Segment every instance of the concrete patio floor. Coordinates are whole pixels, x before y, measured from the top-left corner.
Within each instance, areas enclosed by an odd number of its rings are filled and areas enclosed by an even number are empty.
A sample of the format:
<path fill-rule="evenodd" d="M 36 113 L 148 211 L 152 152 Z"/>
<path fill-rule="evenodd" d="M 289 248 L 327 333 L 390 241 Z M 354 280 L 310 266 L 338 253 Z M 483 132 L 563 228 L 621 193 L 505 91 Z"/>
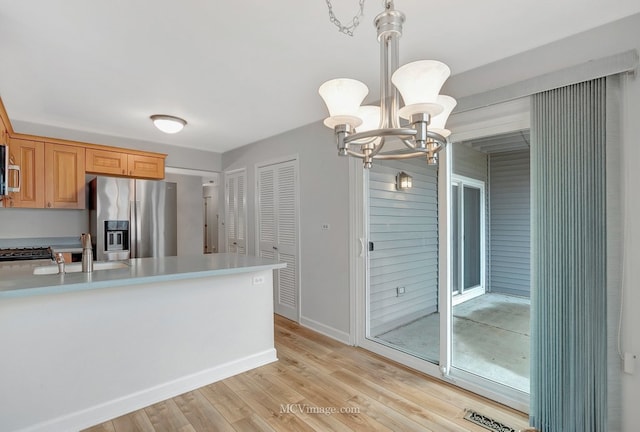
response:
<path fill-rule="evenodd" d="M 488 293 L 453 307 L 453 367 L 461 369 L 465 371 L 528 393 L 530 376 L 530 299 L 499 294 Z M 431 361 L 437 361 L 439 353 L 439 313 L 434 313 L 379 335 L 374 339 L 413 355 Z"/>

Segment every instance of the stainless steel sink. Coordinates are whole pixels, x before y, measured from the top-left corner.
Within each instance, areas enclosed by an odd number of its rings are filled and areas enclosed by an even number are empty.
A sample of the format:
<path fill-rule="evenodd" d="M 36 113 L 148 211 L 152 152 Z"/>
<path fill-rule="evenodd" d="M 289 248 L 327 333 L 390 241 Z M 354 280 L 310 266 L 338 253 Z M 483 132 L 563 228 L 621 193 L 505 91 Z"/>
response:
<path fill-rule="evenodd" d="M 127 268 L 128 264 L 118 261 L 97 261 L 93 263 L 93 271 L 100 270 L 120 269 Z M 58 265 L 46 265 L 34 268 L 33 273 L 35 275 L 43 275 L 58 274 Z M 74 273 L 82 271 L 82 266 L 80 262 L 75 262 L 73 263 L 65 264 L 65 273 Z"/>

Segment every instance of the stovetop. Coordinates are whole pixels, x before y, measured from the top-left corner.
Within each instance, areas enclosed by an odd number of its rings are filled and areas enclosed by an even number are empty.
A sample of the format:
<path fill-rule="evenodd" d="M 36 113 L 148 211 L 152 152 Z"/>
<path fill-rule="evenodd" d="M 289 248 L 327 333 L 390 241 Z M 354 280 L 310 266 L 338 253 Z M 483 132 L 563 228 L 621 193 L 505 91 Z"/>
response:
<path fill-rule="evenodd" d="M 50 247 L 29 247 L 27 248 L 0 248 L 0 261 L 11 261 L 34 260 L 50 259 L 52 256 L 52 252 Z"/>

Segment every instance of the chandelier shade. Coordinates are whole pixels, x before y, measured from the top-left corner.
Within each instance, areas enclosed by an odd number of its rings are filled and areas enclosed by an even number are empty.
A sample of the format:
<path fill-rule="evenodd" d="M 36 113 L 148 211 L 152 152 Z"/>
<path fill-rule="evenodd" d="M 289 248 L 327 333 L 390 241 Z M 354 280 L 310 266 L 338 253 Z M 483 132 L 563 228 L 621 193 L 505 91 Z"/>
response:
<path fill-rule="evenodd" d="M 384 0 L 385 10 L 374 19 L 380 46 L 380 106 L 359 106 L 369 92 L 366 85 L 356 80 L 344 78 L 330 80 L 320 86 L 319 91 L 329 111 L 329 117 L 324 120 L 325 125 L 334 130 L 339 155 L 356 157 L 363 160 L 365 168 L 370 168 L 374 159 L 405 159 L 424 156 L 428 164 L 437 164 L 438 154 L 448 142 L 447 138 L 451 133 L 446 127 L 446 122 L 457 102 L 452 97 L 440 95 L 440 90 L 452 71 L 447 65 L 437 60 L 420 60 L 398 67 L 399 43 L 405 18 L 404 14 L 394 9 L 394 1 Z"/>
<path fill-rule="evenodd" d="M 368 87 L 363 83 L 354 79 L 340 78 L 328 81 L 321 85 L 318 91 L 326 105 L 330 115 L 324 122 L 328 127 L 333 128 L 337 125 L 342 124 L 347 124 L 353 127 L 356 127 L 362 124 L 362 120 L 357 114 L 362 102 L 368 93 Z"/>
<path fill-rule="evenodd" d="M 356 129 L 360 132 L 365 132 L 377 129 L 380 125 L 380 107 L 372 105 L 365 105 L 358 108 L 357 116 L 362 120 L 362 124 Z M 363 138 L 359 140 L 352 141 L 357 144 L 363 144 L 373 140 L 370 138 Z M 375 138 L 374 143 L 380 142 L 380 138 Z"/>
<path fill-rule="evenodd" d="M 401 94 L 405 105 L 399 112 L 400 116 L 406 119 L 410 119 L 412 114 L 427 113 L 432 116 L 439 114 L 444 108 L 436 102 L 442 86 L 450 74 L 450 68 L 445 64 L 435 60 L 423 60 L 406 64 L 395 71 L 392 76 L 392 82 Z"/>
<path fill-rule="evenodd" d="M 446 138 L 451 134 L 451 131 L 445 128 L 446 123 L 451 113 L 457 104 L 457 101 L 452 97 L 444 95 L 438 95 L 436 102 L 443 107 L 443 111 L 439 114 L 432 118 L 429 126 L 431 131 L 435 132 L 441 135 Z"/>

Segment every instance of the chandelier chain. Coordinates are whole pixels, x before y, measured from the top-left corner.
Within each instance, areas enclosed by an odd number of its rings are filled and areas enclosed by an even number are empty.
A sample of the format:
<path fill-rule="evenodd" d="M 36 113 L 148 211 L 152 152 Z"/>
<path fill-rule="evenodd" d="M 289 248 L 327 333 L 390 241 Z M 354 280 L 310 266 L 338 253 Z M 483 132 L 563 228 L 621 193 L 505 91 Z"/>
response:
<path fill-rule="evenodd" d="M 357 14 L 351 19 L 349 24 L 343 25 L 341 21 L 336 17 L 334 13 L 332 4 L 330 0 L 325 0 L 328 8 L 329 18 L 330 22 L 334 24 L 340 32 L 345 34 L 349 36 L 353 36 L 353 32 L 360 23 L 360 19 L 364 14 L 364 6 L 365 0 L 359 0 L 359 10 Z"/>

